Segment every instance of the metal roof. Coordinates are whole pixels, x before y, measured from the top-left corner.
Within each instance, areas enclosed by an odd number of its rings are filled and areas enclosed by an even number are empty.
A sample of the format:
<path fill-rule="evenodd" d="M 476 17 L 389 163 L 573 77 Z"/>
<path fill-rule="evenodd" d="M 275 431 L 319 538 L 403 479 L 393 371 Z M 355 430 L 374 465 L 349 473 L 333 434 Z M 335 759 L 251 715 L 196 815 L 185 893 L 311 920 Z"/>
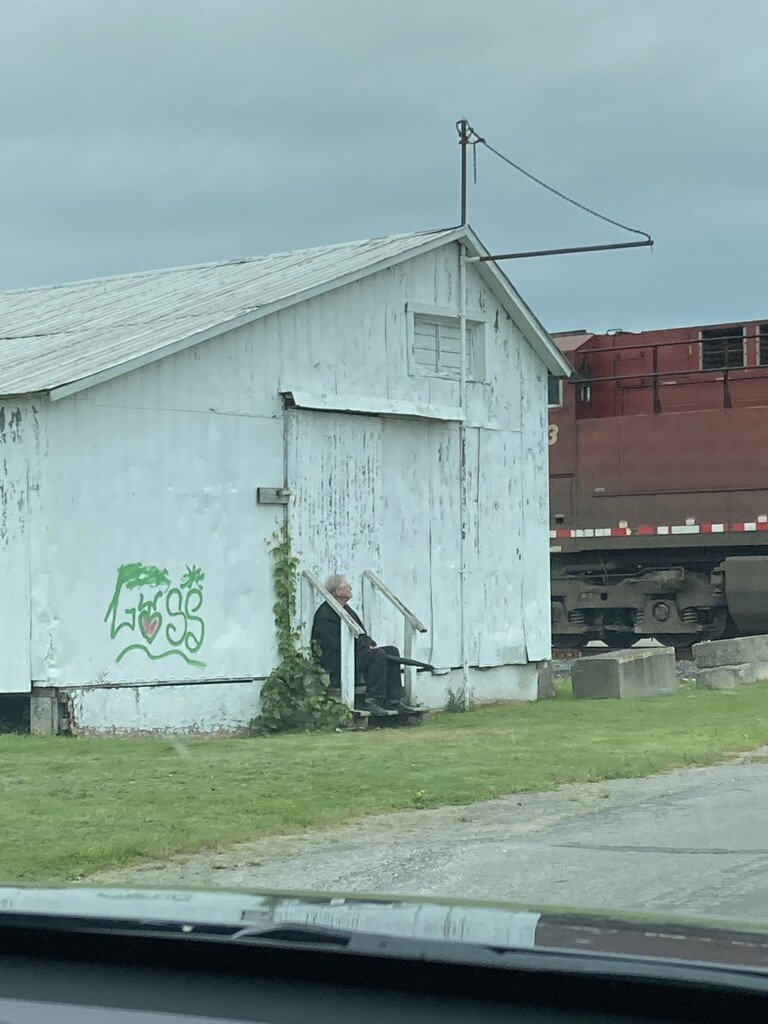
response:
<path fill-rule="evenodd" d="M 551 336 L 560 351 L 564 353 L 570 353 L 578 350 L 581 346 L 594 337 L 594 334 L 584 331 L 570 333 L 568 332 L 561 332 L 553 333 Z"/>
<path fill-rule="evenodd" d="M 56 398 L 199 342 L 279 309 L 390 266 L 419 253 L 459 239 L 467 239 L 472 248 L 483 248 L 469 228 L 452 228 L 419 232 L 237 260 L 138 273 L 72 283 L 0 293 L 0 396 L 57 391 Z M 546 362 L 562 360 L 554 345 L 509 283 L 504 280 L 505 298 L 526 311 L 528 330 Z M 500 274 L 493 270 L 498 287 Z"/>
<path fill-rule="evenodd" d="M 401 235 L 238 260 L 131 274 L 67 284 L 0 293 L 0 394 L 19 394 L 50 390 L 131 361 L 212 329 L 224 329 L 233 320 L 362 272 L 394 258 L 401 258 L 430 242 L 439 243 L 457 232 L 453 229 Z"/>

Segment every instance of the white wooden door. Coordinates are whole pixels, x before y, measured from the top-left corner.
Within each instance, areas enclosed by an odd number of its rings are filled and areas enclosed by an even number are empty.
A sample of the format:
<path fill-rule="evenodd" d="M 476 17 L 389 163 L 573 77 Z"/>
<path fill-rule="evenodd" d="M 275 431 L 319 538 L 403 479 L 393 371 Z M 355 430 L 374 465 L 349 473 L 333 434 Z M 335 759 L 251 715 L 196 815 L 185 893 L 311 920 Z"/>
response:
<path fill-rule="evenodd" d="M 414 656 L 441 665 L 461 665 L 459 582 L 459 437 L 457 428 L 442 423 L 389 420 L 383 424 L 384 528 L 382 545 L 383 579 L 428 628 L 428 633 L 415 636 Z M 385 642 L 402 643 L 402 618 L 382 604 L 381 612 Z"/>
<path fill-rule="evenodd" d="M 309 569 L 323 579 L 332 572 L 346 574 L 352 584 L 354 595 L 350 604 L 360 613 L 366 614 L 362 604 L 362 573 L 367 568 L 380 571 L 382 512 L 381 476 L 381 424 L 379 418 L 331 412 L 286 410 L 286 480 L 291 492 L 289 520 L 294 550 L 300 560 L 300 569 Z M 310 620 L 317 600 L 298 609 L 305 624 Z"/>

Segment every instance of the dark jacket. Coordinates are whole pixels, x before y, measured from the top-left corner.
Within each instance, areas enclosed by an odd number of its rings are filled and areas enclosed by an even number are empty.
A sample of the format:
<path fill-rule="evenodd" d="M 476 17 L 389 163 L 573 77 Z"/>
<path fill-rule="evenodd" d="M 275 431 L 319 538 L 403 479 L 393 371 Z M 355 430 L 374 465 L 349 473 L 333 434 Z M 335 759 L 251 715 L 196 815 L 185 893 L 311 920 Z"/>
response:
<path fill-rule="evenodd" d="M 321 651 L 320 664 L 327 669 L 332 669 L 340 666 L 341 636 L 342 623 L 336 612 L 327 602 L 323 602 L 317 610 L 314 617 L 311 635 L 312 642 L 317 644 Z M 355 653 L 376 646 L 375 641 L 365 632 L 355 639 Z M 350 606 L 346 604 L 345 609 L 358 624 L 365 630 L 363 623 L 357 614 Z"/>

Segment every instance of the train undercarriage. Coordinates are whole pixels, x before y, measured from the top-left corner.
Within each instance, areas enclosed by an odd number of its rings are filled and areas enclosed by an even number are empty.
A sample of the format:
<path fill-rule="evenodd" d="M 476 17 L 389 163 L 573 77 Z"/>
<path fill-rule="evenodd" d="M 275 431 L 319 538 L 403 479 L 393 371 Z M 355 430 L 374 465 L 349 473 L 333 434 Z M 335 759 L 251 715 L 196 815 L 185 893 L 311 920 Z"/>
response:
<path fill-rule="evenodd" d="M 614 649 L 628 646 L 643 638 L 652 638 L 680 650 L 689 650 L 693 643 L 741 635 L 752 635 L 768 632 L 768 556 L 764 549 L 748 550 L 735 555 L 732 550 L 697 550 L 687 549 L 649 552 L 586 552 L 553 554 L 551 569 L 552 647 L 576 650 L 594 640 L 601 640 Z"/>

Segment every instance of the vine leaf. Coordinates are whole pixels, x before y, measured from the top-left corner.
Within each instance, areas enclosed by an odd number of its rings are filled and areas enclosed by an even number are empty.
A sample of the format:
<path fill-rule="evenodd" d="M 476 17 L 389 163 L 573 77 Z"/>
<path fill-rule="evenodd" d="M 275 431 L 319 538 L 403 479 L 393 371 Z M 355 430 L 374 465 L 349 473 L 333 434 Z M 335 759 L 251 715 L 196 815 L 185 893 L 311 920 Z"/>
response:
<path fill-rule="evenodd" d="M 273 609 L 280 662 L 265 681 L 261 691 L 262 713 L 250 723 L 255 734 L 272 734 L 280 732 L 330 730 L 347 725 L 352 714 L 345 705 L 328 697 L 329 677 L 319 664 L 314 650 L 300 647 L 300 631 L 296 621 L 297 570 L 300 560 L 294 555 L 288 524 L 284 523 L 274 536 L 271 548 L 273 583 L 275 599 Z"/>

